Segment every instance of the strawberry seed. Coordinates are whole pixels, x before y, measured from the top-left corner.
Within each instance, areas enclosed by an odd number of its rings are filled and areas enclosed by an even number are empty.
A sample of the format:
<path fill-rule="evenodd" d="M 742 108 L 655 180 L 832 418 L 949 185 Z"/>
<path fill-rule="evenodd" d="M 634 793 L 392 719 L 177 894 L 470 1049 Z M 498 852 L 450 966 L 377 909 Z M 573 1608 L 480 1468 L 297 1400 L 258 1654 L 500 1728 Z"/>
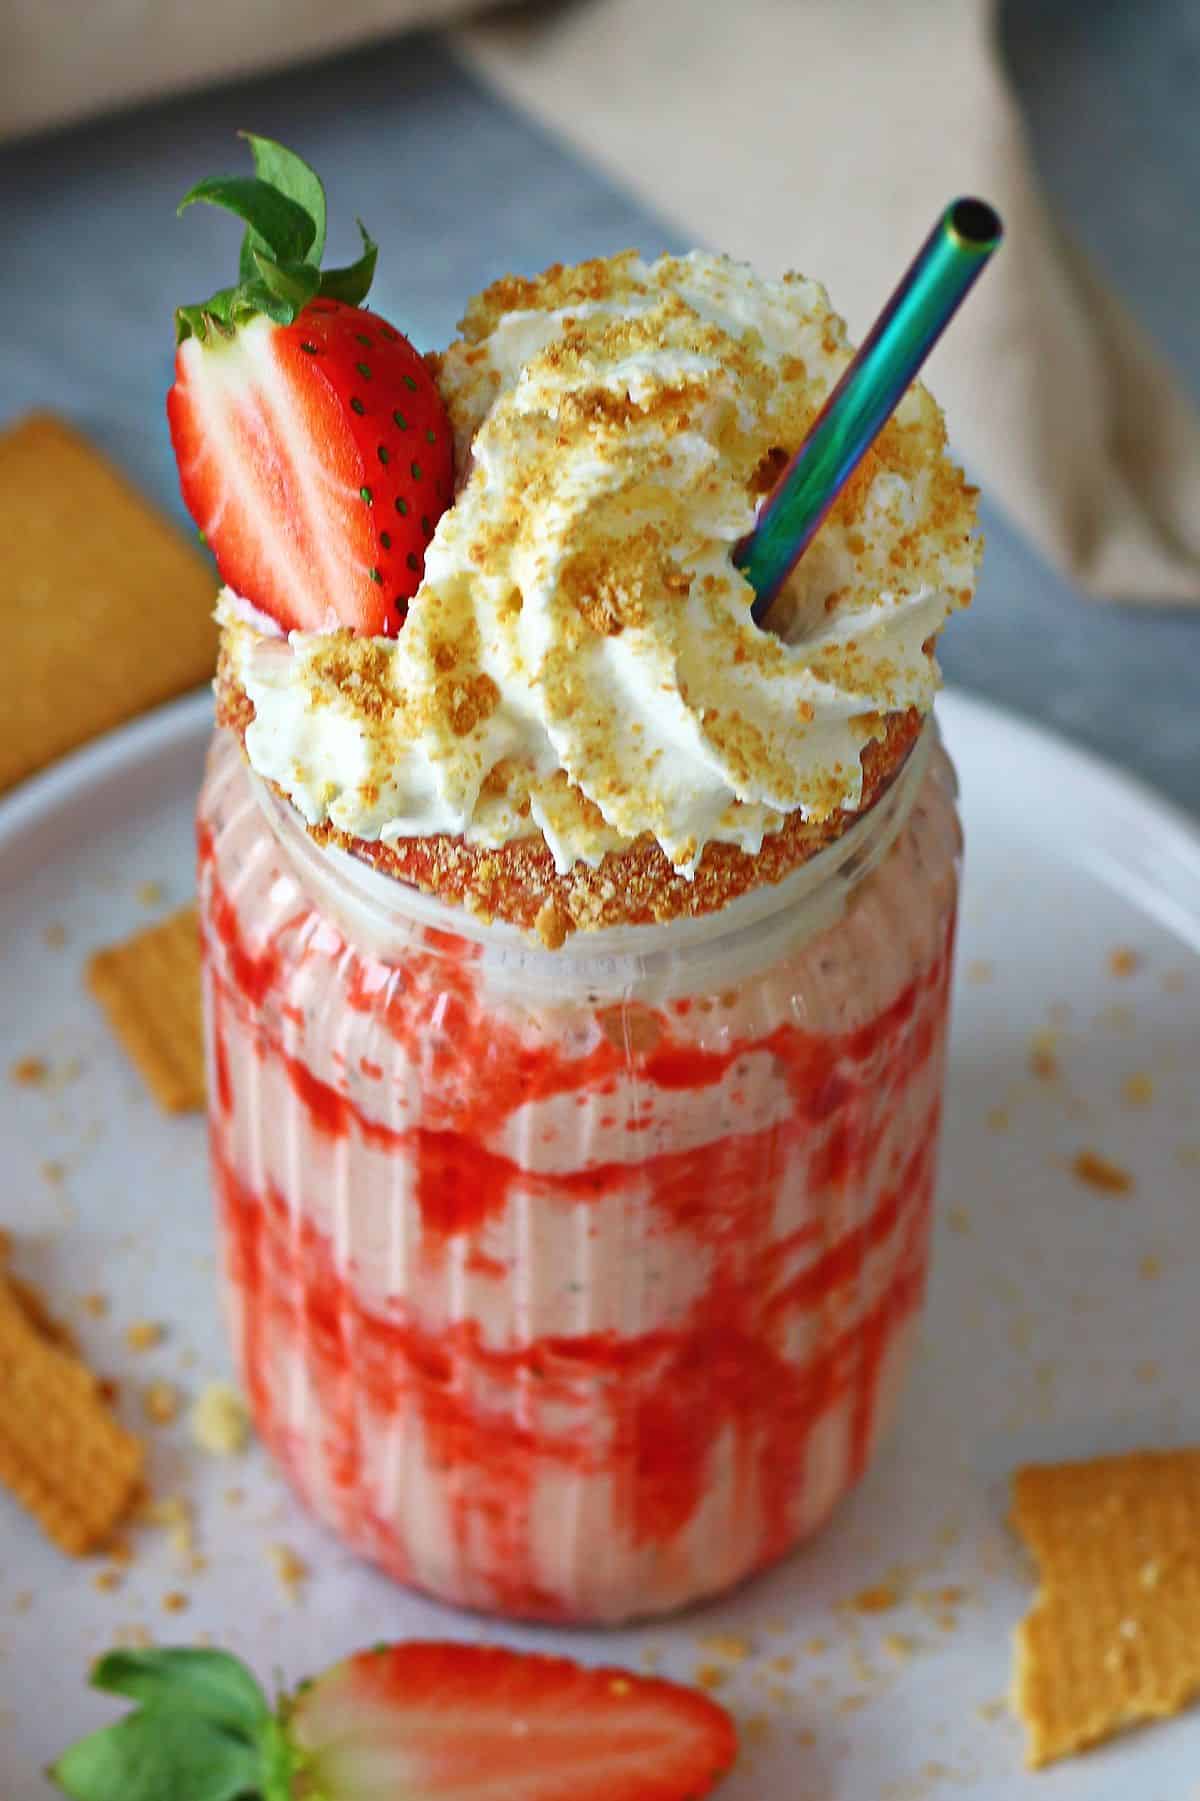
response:
<path fill-rule="evenodd" d="M 414 460 L 410 466 L 412 476 L 414 480 L 420 480 L 422 473 L 420 464 Z"/>
<path fill-rule="evenodd" d="M 360 489 L 360 498 L 369 506 L 373 504 L 373 493 L 369 486 L 362 486 Z"/>
<path fill-rule="evenodd" d="M 408 430 L 408 421 L 401 411 L 395 410 L 392 415 L 395 423 L 402 430 Z"/>
<path fill-rule="evenodd" d="M 396 497 L 394 504 L 398 514 L 403 517 L 407 517 L 408 513 L 408 505 L 406 500 L 401 497 Z"/>
<path fill-rule="evenodd" d="M 377 451 L 378 458 L 381 464 L 386 465 L 389 460 L 389 453 L 387 449 L 384 445 L 379 445 Z"/>
<path fill-rule="evenodd" d="M 355 363 L 356 371 L 366 379 L 371 379 L 371 371 L 369 365 L 362 362 Z"/>
<path fill-rule="evenodd" d="M 360 416 L 364 415 L 365 411 L 364 405 L 360 399 L 353 396 L 350 402 L 351 410 L 355 413 Z"/>

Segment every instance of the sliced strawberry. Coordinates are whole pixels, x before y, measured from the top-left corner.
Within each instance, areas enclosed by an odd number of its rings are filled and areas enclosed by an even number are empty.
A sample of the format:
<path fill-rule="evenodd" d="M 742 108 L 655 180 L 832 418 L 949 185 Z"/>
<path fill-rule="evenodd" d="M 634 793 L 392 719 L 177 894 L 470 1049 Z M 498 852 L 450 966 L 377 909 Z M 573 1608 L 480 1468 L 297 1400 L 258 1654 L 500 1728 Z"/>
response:
<path fill-rule="evenodd" d="M 708 1793 L 735 1760 L 736 1736 L 730 1716 L 707 1697 L 686 1688 L 613 1669 L 585 1669 L 563 1658 L 517 1654 L 503 1647 L 418 1642 L 379 1647 L 336 1665 L 301 1691 L 284 1727 L 301 1770 L 298 1792 L 338 1801 L 466 1801 L 503 1796 L 505 1801 L 688 1801 Z"/>
<path fill-rule="evenodd" d="M 440 515 L 453 498 L 453 444 L 451 426 L 430 370 L 411 344 L 385 320 L 359 306 L 375 271 L 376 249 L 364 230 L 362 258 L 348 269 L 319 270 L 325 232 L 325 198 L 317 175 L 293 153 L 266 139 L 250 137 L 257 178 L 219 178 L 198 184 L 182 204 L 204 201 L 232 210 L 247 222 L 239 286 L 218 291 L 207 302 L 177 309 L 176 379 L 166 404 L 183 496 L 228 585 L 287 630 L 344 626 L 359 634 L 397 633 L 422 576 L 425 550 Z"/>

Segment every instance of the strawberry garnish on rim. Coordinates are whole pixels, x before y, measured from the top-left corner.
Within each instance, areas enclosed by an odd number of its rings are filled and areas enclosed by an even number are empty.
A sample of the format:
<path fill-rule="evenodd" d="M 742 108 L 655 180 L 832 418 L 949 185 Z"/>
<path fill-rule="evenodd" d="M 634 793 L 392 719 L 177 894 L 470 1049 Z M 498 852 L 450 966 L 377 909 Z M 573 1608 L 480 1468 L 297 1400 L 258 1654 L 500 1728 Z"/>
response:
<path fill-rule="evenodd" d="M 256 1681 L 240 1662 L 223 1652 L 181 1649 L 113 1652 L 101 1659 L 91 1675 L 94 1686 L 138 1701 L 139 1709 L 73 1746 L 48 1773 L 74 1801 L 158 1801 L 419 1801 L 657 1801 L 695 1801 L 708 1794 L 735 1761 L 737 1737 L 729 1715 L 705 1695 L 672 1683 L 611 1669 L 587 1669 L 563 1658 L 515 1653 L 501 1646 L 415 1642 L 365 1650 L 305 1683 L 273 1713 Z"/>
<path fill-rule="evenodd" d="M 246 134 L 254 156 L 256 177 L 219 177 L 199 183 L 179 209 L 201 201 L 227 208 L 246 222 L 238 285 L 176 312 L 176 378 L 166 405 L 183 498 L 213 553 L 223 582 L 286 630 L 347 627 L 358 635 L 396 634 L 422 578 L 425 549 L 453 493 L 453 438 L 446 410 L 424 359 L 391 324 L 361 306 L 373 278 L 378 250 L 360 223 L 364 254 L 350 267 L 321 271 L 326 212 L 322 183 L 302 159 L 269 139 Z"/>

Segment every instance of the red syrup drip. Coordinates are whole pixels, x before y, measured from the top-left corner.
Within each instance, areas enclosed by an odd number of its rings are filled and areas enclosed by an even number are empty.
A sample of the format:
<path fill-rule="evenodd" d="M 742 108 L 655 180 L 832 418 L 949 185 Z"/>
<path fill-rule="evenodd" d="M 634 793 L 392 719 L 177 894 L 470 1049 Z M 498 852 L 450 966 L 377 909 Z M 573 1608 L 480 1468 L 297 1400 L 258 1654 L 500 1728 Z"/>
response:
<path fill-rule="evenodd" d="M 264 947 L 243 940 L 235 906 L 206 867 L 212 936 L 206 940 L 220 1109 L 212 1118 L 213 1163 L 224 1225 L 229 1280 L 241 1299 L 243 1374 L 261 1431 L 303 1492 L 311 1488 L 310 1449 L 293 1441 L 272 1355 L 282 1345 L 303 1364 L 342 1533 L 404 1580 L 413 1579 L 413 1552 L 367 1490 L 362 1418 L 418 1419 L 427 1454 L 442 1472 L 453 1541 L 464 1564 L 483 1570 L 495 1605 L 515 1615 L 570 1617 L 571 1603 L 538 1586 L 528 1523 L 538 1472 L 554 1468 L 610 1475 L 618 1528 L 635 1543 L 668 1546 L 683 1531 L 710 1489 L 718 1446 L 732 1446 L 736 1487 L 761 1513 L 755 1562 L 766 1564 L 789 1547 L 814 1426 L 849 1402 L 851 1475 L 860 1475 L 870 1450 L 881 1369 L 890 1342 L 921 1303 L 937 1138 L 937 1106 L 929 1110 L 887 1186 L 877 1192 L 879 1150 L 912 1080 L 940 1049 L 953 930 L 932 966 L 873 1021 L 840 1035 L 814 1036 L 791 1024 L 711 1050 L 672 1036 L 687 1007 L 642 1014 L 643 1032 L 602 1029 L 577 1056 L 527 1038 L 487 1008 L 477 987 L 474 948 L 452 938 L 395 968 L 358 953 L 299 913 Z M 301 1196 L 253 1191 L 235 1171 L 226 1040 L 237 1036 L 282 1070 L 315 1137 L 361 1144 L 406 1158 L 421 1222 L 420 1254 L 436 1258 L 451 1238 L 467 1237 L 467 1264 L 478 1278 L 508 1281 L 510 1272 L 481 1242 L 482 1229 L 505 1209 L 515 1189 L 550 1206 L 585 1204 L 636 1189 L 653 1235 L 683 1235 L 708 1251 L 707 1284 L 678 1322 L 630 1338 L 607 1333 L 491 1347 L 468 1318 L 429 1336 L 400 1304 L 368 1308 L 329 1240 L 300 1213 Z M 640 1096 L 711 1091 L 747 1056 L 769 1056 L 791 1099 L 787 1115 L 692 1148 L 649 1148 L 642 1158 L 537 1172 L 495 1149 L 514 1110 L 532 1100 L 609 1095 L 628 1071 Z M 304 1014 L 286 999 L 294 971 L 313 957 L 337 962 L 337 1001 L 370 1018 L 421 1071 L 422 1122 L 395 1128 L 368 1116 L 340 1068 L 336 1086 L 303 1061 Z M 871 1215 L 850 1225 L 791 1276 L 798 1254 L 823 1240 L 826 1221 L 773 1237 L 776 1208 L 796 1193 L 853 1191 L 874 1194 Z M 880 1290 L 845 1327 L 835 1327 L 828 1303 L 853 1296 L 872 1255 L 892 1243 Z M 789 1334 L 816 1315 L 815 1351 L 789 1356 Z M 287 1050 L 268 1021 L 268 1000 L 297 1027 Z M 375 1096 L 389 1071 L 363 1060 Z"/>

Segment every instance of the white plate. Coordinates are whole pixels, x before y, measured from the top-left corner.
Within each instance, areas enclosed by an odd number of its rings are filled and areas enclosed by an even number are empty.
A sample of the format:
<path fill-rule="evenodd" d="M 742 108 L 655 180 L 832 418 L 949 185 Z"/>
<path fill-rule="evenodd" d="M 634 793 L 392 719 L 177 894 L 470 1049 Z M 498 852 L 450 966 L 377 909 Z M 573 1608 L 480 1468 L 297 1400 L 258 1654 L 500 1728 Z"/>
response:
<path fill-rule="evenodd" d="M 670 1624 L 600 1637 L 481 1624 L 411 1596 L 352 1560 L 302 1514 L 256 1450 L 234 1464 L 195 1451 L 184 1424 L 151 1432 L 153 1491 L 191 1500 L 204 1570 L 182 1570 L 163 1530 L 134 1529 L 135 1560 L 113 1593 L 92 1586 L 97 1565 L 63 1560 L 11 1504 L 0 1501 L 0 1794 L 25 1798 L 50 1793 L 36 1772 L 60 1746 L 113 1712 L 84 1686 L 88 1662 L 121 1628 L 140 1627 L 169 1642 L 209 1635 L 289 1682 L 380 1636 L 461 1635 L 566 1645 L 578 1656 L 641 1663 L 648 1652 L 679 1678 L 718 1664 L 750 1742 L 724 1801 L 1010 1801 L 1180 1801 L 1198 1791 L 1200 1711 L 1034 1777 L 1022 1771 L 1020 1730 L 998 1707 L 1009 1680 L 1011 1629 L 1031 1597 L 1029 1574 L 1005 1527 L 1006 1475 L 1023 1458 L 1200 1439 L 1196 1289 L 1200 1230 L 1200 836 L 1142 788 L 1061 743 L 961 696 L 944 696 L 940 717 L 962 777 L 968 858 L 937 1245 L 923 1346 L 896 1437 L 867 1479 L 811 1549 L 728 1600 Z M 19 1264 L 70 1321 L 98 1366 L 119 1380 L 123 1413 L 137 1423 L 142 1386 L 165 1377 L 189 1394 L 229 1368 L 216 1306 L 202 1122 L 164 1119 L 114 1046 L 80 981 L 85 954 L 188 898 L 192 884 L 191 810 L 211 709 L 202 695 L 182 701 L 81 753 L 0 804 L 0 1127 L 4 1148 L 3 1216 L 20 1240 Z M 1136 1185 L 1126 1197 L 1094 1192 L 1070 1174 L 1080 1149 L 1096 1150 L 1129 1171 Z M 282 1593 L 266 1553 L 285 1543 L 313 1569 L 298 1605 Z M 1030 1075 L 1031 1037 L 1058 1022 L 1058 1080 Z M 123 1327 L 141 1317 L 170 1323 L 163 1346 L 138 1356 L 125 1347 Z M 892 1610 L 864 1615 L 838 1604 L 891 1580 L 901 1596 Z M 17 1086 L 9 1066 L 33 1054 L 52 1067 L 48 1088 Z M 746 1641 L 741 1661 L 702 1643 L 717 1634 Z M 1108 959 L 1117 947 L 1137 953 L 1134 973 L 1116 976 Z M 80 1298 L 92 1290 L 109 1296 L 108 1316 L 89 1316 Z M 1149 1103 L 1132 1105 L 1125 1083 L 1152 1084 Z M 164 1594 L 187 1594 L 186 1614 L 164 1613 Z M 150 908 L 137 891 L 158 882 L 162 900 Z M 46 943 L 48 925 L 65 928 L 65 946 Z"/>

